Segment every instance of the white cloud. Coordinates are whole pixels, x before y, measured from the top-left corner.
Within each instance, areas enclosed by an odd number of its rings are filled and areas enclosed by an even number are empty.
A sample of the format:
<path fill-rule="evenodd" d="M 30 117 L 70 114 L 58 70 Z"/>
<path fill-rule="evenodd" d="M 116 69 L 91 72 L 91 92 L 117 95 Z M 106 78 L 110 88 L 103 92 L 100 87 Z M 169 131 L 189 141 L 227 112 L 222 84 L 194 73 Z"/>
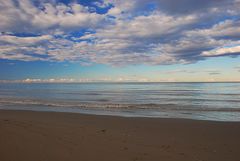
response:
<path fill-rule="evenodd" d="M 108 26 L 105 28 L 97 30 L 97 32 L 96 36 L 100 38 L 102 37 L 105 38 L 111 38 L 115 39 L 124 38 L 131 39 L 140 38 L 155 37 L 164 36 L 168 34 L 177 32 L 177 31 L 181 30 L 181 27 L 186 27 L 184 26 L 192 24 L 196 21 L 196 17 L 192 16 L 188 16 L 180 17 L 178 18 L 166 15 L 157 12 L 147 16 L 139 16 L 129 20 L 117 20 L 114 25 Z"/>
<path fill-rule="evenodd" d="M 206 51 L 202 52 L 202 55 L 205 56 L 210 57 L 215 56 L 230 55 L 240 54 L 240 46 L 236 46 L 232 47 L 224 47 L 217 49 L 215 49 L 210 51 Z"/>
<path fill-rule="evenodd" d="M 0 43 L 10 44 L 24 46 L 35 45 L 42 42 L 46 41 L 50 41 L 48 40 L 52 39 L 52 36 L 50 35 L 45 35 L 30 37 L 19 37 L 11 35 L 0 35 Z"/>
<path fill-rule="evenodd" d="M 119 8 L 115 7 L 111 8 L 108 12 L 109 15 L 117 16 L 118 15 L 122 13 L 122 12 Z"/>
<path fill-rule="evenodd" d="M 19 7 L 12 1 L 0 0 L 0 16 L 1 22 L 0 27 L 0 31 L 9 32 L 7 31 L 16 32 L 35 32 L 39 31 L 42 32 L 46 32 L 46 30 L 51 30 L 55 29 L 62 30 L 73 30 L 86 27 L 92 27 L 98 25 L 98 23 L 104 19 L 104 15 L 89 12 L 89 8 L 76 3 L 71 3 L 73 4 L 66 5 L 62 3 L 61 4 L 43 3 L 37 7 L 33 5 L 32 1 L 28 0 L 23 0 L 19 1 Z"/>
<path fill-rule="evenodd" d="M 28 79 L 20 80 L 19 81 L 19 82 L 26 83 L 71 83 L 76 82 L 76 80 L 72 78 L 58 78 L 42 79 L 38 79 L 26 78 Z"/>
<path fill-rule="evenodd" d="M 145 0 L 122 1 L 114 0 L 108 0 L 93 4 L 103 8 L 110 5 L 114 6 L 105 14 L 99 14 L 93 11 L 90 12 L 90 8 L 77 3 L 76 1 L 66 4 L 51 1 L 47 3 L 41 1 L 38 6 L 34 5 L 31 0 L 20 0 L 18 5 L 12 1 L 0 0 L 0 17 L 1 21 L 0 26 L 0 58 L 5 59 L 29 61 L 37 60 L 48 61 L 64 61 L 79 62 L 84 65 L 88 65 L 92 63 L 99 63 L 117 66 L 133 64 L 148 64 L 155 65 L 162 64 L 193 63 L 211 56 L 240 55 L 237 46 L 239 43 L 240 23 L 236 18 L 240 16 L 239 12 L 236 12 L 239 7 L 239 2 L 235 0 L 228 3 L 204 0 L 195 0 L 196 4 L 191 0 L 185 0 L 186 6 L 175 1 L 173 1 L 183 8 L 177 10 L 176 6 L 172 6 L 173 0 L 158 0 L 150 1 L 156 5 L 155 10 L 148 10 L 145 6 L 151 2 Z M 69 31 L 78 31 L 82 29 L 87 29 L 88 31 L 78 34 L 83 36 L 72 35 Z M 15 33 L 29 33 L 36 36 L 19 36 Z M 232 12 L 228 11 L 232 7 Z M 235 18 L 228 18 L 232 16 L 236 17 Z M 226 48 L 226 46 L 235 46 L 231 47 Z M 183 9 L 189 9 L 187 12 Z"/>
<path fill-rule="evenodd" d="M 32 78 L 28 78 L 20 80 L 0 80 L 0 83 L 76 83 L 93 82 L 147 82 L 152 81 L 147 78 L 141 77 L 121 76 L 119 76 L 114 78 L 110 77 L 101 77 L 97 79 L 91 78 L 83 78 L 79 79 L 69 78 L 52 78 L 48 79 Z"/>
<path fill-rule="evenodd" d="M 186 33 L 188 36 L 203 37 L 201 36 L 207 37 L 228 38 L 228 39 L 231 38 L 233 39 L 240 38 L 240 21 L 229 20 L 225 20 L 225 21 L 219 23 L 208 29 L 198 29 L 191 31 L 186 32 Z"/>

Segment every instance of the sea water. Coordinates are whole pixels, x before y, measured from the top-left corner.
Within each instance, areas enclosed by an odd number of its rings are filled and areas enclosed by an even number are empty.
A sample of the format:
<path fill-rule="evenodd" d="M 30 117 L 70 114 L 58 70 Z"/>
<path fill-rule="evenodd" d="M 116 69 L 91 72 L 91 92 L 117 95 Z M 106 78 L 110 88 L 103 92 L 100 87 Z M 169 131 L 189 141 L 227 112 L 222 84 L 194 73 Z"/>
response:
<path fill-rule="evenodd" d="M 17 110 L 49 111 L 60 112 L 64 112 L 83 113 L 101 115 L 109 115 L 129 117 L 149 117 L 172 118 L 179 118 L 203 120 L 226 121 L 240 121 L 240 83 L 136 83 L 132 82 L 130 83 L 0 83 L 0 109 Z"/>

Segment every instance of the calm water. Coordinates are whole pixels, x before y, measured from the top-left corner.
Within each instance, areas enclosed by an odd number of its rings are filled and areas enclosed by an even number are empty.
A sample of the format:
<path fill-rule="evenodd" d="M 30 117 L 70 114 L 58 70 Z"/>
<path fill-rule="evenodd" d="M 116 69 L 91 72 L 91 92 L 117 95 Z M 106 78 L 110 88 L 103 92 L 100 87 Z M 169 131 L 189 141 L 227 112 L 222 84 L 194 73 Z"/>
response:
<path fill-rule="evenodd" d="M 0 86 L 0 109 L 7 109 L 31 110 L 42 111 L 47 111 L 70 112 L 85 113 L 105 115 L 117 115 L 131 117 L 152 117 L 175 118 L 182 118 L 206 120 L 225 121 L 240 121 L 240 83 L 90 83 L 68 84 L 26 84 L 2 83 Z"/>

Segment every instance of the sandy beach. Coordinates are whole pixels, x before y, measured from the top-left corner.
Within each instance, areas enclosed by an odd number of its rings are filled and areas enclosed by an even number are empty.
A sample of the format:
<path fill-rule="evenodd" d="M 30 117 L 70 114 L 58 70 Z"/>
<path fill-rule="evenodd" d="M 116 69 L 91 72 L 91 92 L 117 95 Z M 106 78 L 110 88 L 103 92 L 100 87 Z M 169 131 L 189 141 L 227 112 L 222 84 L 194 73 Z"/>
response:
<path fill-rule="evenodd" d="M 162 161 L 240 161 L 240 155 L 239 151 L 240 147 L 240 122 L 217 122 L 175 119 L 139 118 L 129 118 L 105 116 L 86 115 L 65 113 L 38 112 L 24 111 L 14 111 L 0 110 L 0 160 L 3 161 Z"/>

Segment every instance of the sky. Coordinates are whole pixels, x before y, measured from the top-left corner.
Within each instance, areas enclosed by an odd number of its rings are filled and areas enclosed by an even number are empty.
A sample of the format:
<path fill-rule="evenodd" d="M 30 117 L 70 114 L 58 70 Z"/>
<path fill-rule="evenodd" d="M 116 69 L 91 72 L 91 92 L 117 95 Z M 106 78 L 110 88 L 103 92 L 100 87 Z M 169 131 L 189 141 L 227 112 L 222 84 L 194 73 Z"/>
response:
<path fill-rule="evenodd" d="M 0 81 L 43 82 L 76 82 L 109 81 L 170 82 L 197 82 L 240 81 L 240 0 L 123 0 L 6 0 L 0 0 Z"/>

